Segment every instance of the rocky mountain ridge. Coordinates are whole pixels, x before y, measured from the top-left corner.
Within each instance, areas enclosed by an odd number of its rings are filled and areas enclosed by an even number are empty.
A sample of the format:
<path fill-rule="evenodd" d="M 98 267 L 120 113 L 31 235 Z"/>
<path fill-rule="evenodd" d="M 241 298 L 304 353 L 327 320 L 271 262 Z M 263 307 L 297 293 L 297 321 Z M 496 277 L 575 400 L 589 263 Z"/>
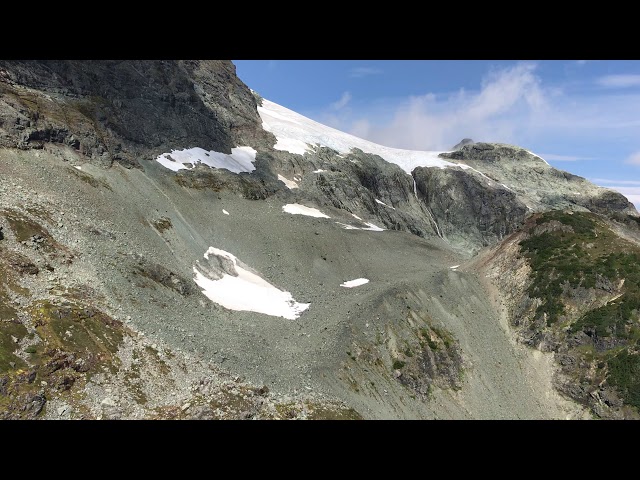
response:
<path fill-rule="evenodd" d="M 618 234 L 634 238 L 637 211 L 623 196 L 556 169 L 522 147 L 462 141 L 452 152 L 411 152 L 388 149 L 324 127 L 283 108 L 261 100 L 236 77 L 233 63 L 226 61 L 0 61 L 0 265 L 4 278 L 0 292 L 0 410 L 6 418 L 581 418 L 598 407 L 559 387 L 552 358 L 565 350 L 512 340 L 523 296 L 511 298 L 499 281 L 508 278 L 511 266 L 529 276 L 521 249 L 514 249 L 491 268 L 477 264 L 491 248 L 503 248 L 528 229 L 534 215 L 555 210 L 598 215 Z M 210 282 L 251 280 L 271 286 L 307 308 L 293 319 L 223 307 L 210 300 L 194 277 L 197 268 Z M 629 390 L 620 393 L 614 376 L 606 395 L 628 404 Z M 611 416 L 633 417 L 634 411 L 617 406 Z M 350 289 L 341 285 L 359 277 L 370 281 Z M 500 299 L 511 301 L 505 326 Z M 497 293 L 489 293 L 486 275 L 498 282 Z M 211 259 L 202 256 L 212 247 L 223 253 Z M 328 145 L 308 133 L 322 131 Z M 225 263 L 235 257 L 242 270 Z M 205 259 L 219 264 L 203 269 Z M 237 174 L 221 165 L 237 165 Z M 566 339 L 555 331 L 558 346 Z M 273 121 L 275 113 L 288 122 Z"/>

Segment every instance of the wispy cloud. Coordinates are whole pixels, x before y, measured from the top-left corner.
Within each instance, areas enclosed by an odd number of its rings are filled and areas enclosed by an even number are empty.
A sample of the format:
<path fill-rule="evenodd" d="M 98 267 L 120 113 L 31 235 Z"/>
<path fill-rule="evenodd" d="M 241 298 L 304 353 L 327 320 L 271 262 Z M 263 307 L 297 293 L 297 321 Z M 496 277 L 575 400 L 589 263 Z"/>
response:
<path fill-rule="evenodd" d="M 340 110 L 344 108 L 350 101 L 352 98 L 351 92 L 345 91 L 339 100 L 330 104 L 330 109 L 335 110 Z"/>
<path fill-rule="evenodd" d="M 640 142 L 633 144 L 638 135 L 640 124 L 637 107 L 640 103 L 640 95 L 635 89 L 614 91 L 595 90 L 572 90 L 560 84 L 545 84 L 541 78 L 536 63 L 518 63 L 505 68 L 497 68 L 488 73 L 477 87 L 445 92 L 426 91 L 420 95 L 402 98 L 390 97 L 360 103 L 351 98 L 346 107 L 338 110 L 328 107 L 312 116 L 324 124 L 386 146 L 418 150 L 447 150 L 464 138 L 471 138 L 476 141 L 508 143 L 541 151 L 537 144 L 572 145 L 576 150 L 540 155 L 548 161 L 593 163 L 595 169 L 606 160 L 622 164 L 625 158 L 620 156 L 617 146 L 638 154 L 627 161 L 640 165 Z M 553 152 L 552 146 L 544 149 Z"/>
<path fill-rule="evenodd" d="M 381 70 L 376 68 L 366 67 L 357 67 L 349 70 L 349 77 L 354 78 L 360 78 L 368 76 L 381 74 L 384 72 Z"/>
<path fill-rule="evenodd" d="M 610 88 L 623 88 L 636 87 L 640 86 L 640 75 L 628 74 L 620 74 L 616 75 L 608 75 L 597 78 L 596 81 L 597 84 L 603 87 Z"/>
<path fill-rule="evenodd" d="M 578 60 L 574 63 L 576 63 L 576 65 L 581 66 L 585 65 L 588 61 L 586 60 Z"/>
<path fill-rule="evenodd" d="M 391 119 L 383 125 L 365 124 L 359 119 L 354 119 L 353 127 L 349 129 L 350 133 L 364 135 L 368 139 L 384 145 L 407 149 L 428 150 L 449 149 L 461 139 L 467 137 L 477 140 L 508 142 L 516 139 L 515 131 L 519 128 L 527 128 L 533 116 L 547 108 L 547 100 L 539 85 L 539 79 L 533 74 L 537 65 L 530 63 L 522 63 L 506 69 L 493 71 L 485 79 L 479 92 L 467 92 L 463 90 L 444 96 L 431 93 L 411 97 L 397 107 Z M 529 117 L 525 119 L 525 112 Z"/>
<path fill-rule="evenodd" d="M 594 160 L 594 158 L 592 157 L 572 156 L 568 155 L 546 154 L 541 154 L 538 155 L 548 161 L 562 161 L 571 162 L 589 160 Z"/>
<path fill-rule="evenodd" d="M 593 179 L 588 179 L 592 182 L 601 185 L 607 184 L 628 185 L 635 185 L 640 186 L 640 181 L 628 180 L 616 180 L 600 178 L 591 178 Z"/>
<path fill-rule="evenodd" d="M 625 163 L 633 165 L 637 165 L 640 166 L 640 152 L 636 152 L 631 155 L 625 160 Z"/>
<path fill-rule="evenodd" d="M 269 60 L 267 64 L 267 68 L 272 71 L 277 67 L 277 61 L 273 60 Z"/>

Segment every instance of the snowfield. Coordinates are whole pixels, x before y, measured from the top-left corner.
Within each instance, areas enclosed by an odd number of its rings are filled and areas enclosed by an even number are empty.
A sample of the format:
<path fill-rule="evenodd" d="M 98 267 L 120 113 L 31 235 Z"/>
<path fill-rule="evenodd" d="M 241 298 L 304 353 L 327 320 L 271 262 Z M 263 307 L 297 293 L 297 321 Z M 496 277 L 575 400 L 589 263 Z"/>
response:
<path fill-rule="evenodd" d="M 298 318 L 304 310 L 308 308 L 310 304 L 299 303 L 294 300 L 290 292 L 280 290 L 262 278 L 239 265 L 239 260 L 233 254 L 216 248 L 210 247 L 204 255 L 205 260 L 210 260 L 211 255 L 231 262 L 233 275 L 225 272 L 219 280 L 209 279 L 202 268 L 193 267 L 195 283 L 202 289 L 202 293 L 215 303 L 231 310 L 242 311 L 251 311 L 273 316 L 277 316 L 292 320 Z"/>
<path fill-rule="evenodd" d="M 438 157 L 441 151 L 421 151 L 407 150 L 387 147 L 368 141 L 321 124 L 268 100 L 263 99 L 262 105 L 257 108 L 263 123 L 263 128 L 276 136 L 277 142 L 274 148 L 297 154 L 303 154 L 311 150 L 316 145 L 328 147 L 342 154 L 348 153 L 354 148 L 360 149 L 366 153 L 377 154 L 388 162 L 397 164 L 406 172 L 410 174 L 413 169 L 418 166 L 445 168 L 457 167 L 465 169 L 470 168 L 466 165 L 450 162 Z"/>
<path fill-rule="evenodd" d="M 213 168 L 221 168 L 229 170 L 233 173 L 247 172 L 251 172 L 256 169 L 253 164 L 257 151 L 251 147 L 241 146 L 232 149 L 232 153 L 228 154 L 212 151 L 207 151 L 199 147 L 180 150 L 173 150 L 169 153 L 160 154 L 155 160 L 170 170 L 176 171 L 183 169 L 193 169 L 198 162 L 209 166 Z"/>

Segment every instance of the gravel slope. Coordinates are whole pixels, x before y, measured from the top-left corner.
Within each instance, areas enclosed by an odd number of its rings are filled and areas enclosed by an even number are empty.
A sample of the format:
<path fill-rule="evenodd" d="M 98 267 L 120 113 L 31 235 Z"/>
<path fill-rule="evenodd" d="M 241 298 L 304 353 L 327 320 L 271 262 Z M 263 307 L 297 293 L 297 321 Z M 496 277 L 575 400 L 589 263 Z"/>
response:
<path fill-rule="evenodd" d="M 482 279 L 472 269 L 465 271 L 464 259 L 439 240 L 425 240 L 405 232 L 346 230 L 334 223 L 355 221 L 343 211 L 322 207 L 329 219 L 283 213 L 282 206 L 295 201 L 292 193 L 284 191 L 263 201 L 245 200 L 236 194 L 189 189 L 176 184 L 173 174 L 155 162 L 144 162 L 144 170 L 76 164 L 79 170 L 61 158 L 62 152 L 1 150 L 0 155 L 2 205 L 36 204 L 64 220 L 51 227 L 52 236 L 78 253 L 78 259 L 65 270 L 55 272 L 55 280 L 69 284 L 89 284 L 104 295 L 108 313 L 124 321 L 130 315 L 130 326 L 143 332 L 150 342 L 156 340 L 199 360 L 210 363 L 259 385 L 264 384 L 285 398 L 306 395 L 342 399 L 366 418 L 566 418 L 568 406 L 540 386 L 545 382 L 546 366 L 536 378 L 530 374 L 539 362 L 529 351 L 514 343 L 504 326 Z M 399 292 L 403 291 L 415 312 L 428 312 L 434 323 L 450 331 L 461 344 L 465 368 L 460 391 L 434 389 L 429 401 L 422 401 L 394 377 L 348 359 L 354 344 L 372 343 L 377 334 L 387 339 L 379 346 L 382 355 L 388 343 L 390 319 L 380 315 L 379 307 Z M 295 301 L 312 304 L 298 319 L 292 320 L 255 313 L 229 311 L 212 303 L 197 290 L 186 296 L 135 273 L 138 256 L 164 267 L 194 285 L 192 267 L 210 246 L 230 252 L 278 288 L 291 292 Z M 354 288 L 342 288 L 341 282 L 365 277 L 371 282 Z M 171 226 L 161 231 L 151 225 L 163 217 L 170 220 Z M 457 272 L 449 268 L 461 264 Z"/>

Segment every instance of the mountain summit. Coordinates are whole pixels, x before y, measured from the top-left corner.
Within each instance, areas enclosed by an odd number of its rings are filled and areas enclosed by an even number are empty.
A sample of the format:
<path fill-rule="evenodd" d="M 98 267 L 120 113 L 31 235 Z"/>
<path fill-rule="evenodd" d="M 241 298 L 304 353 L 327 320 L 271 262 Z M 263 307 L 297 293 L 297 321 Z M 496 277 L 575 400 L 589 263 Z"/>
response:
<path fill-rule="evenodd" d="M 413 151 L 387 147 L 332 129 L 261 97 L 238 79 L 229 61 L 0 61 L 0 407 L 1 418 L 310 418 L 638 418 L 640 387 L 637 346 L 640 221 L 635 207 L 620 194 L 553 167 L 537 155 L 517 146 L 464 140 L 449 151 Z"/>

